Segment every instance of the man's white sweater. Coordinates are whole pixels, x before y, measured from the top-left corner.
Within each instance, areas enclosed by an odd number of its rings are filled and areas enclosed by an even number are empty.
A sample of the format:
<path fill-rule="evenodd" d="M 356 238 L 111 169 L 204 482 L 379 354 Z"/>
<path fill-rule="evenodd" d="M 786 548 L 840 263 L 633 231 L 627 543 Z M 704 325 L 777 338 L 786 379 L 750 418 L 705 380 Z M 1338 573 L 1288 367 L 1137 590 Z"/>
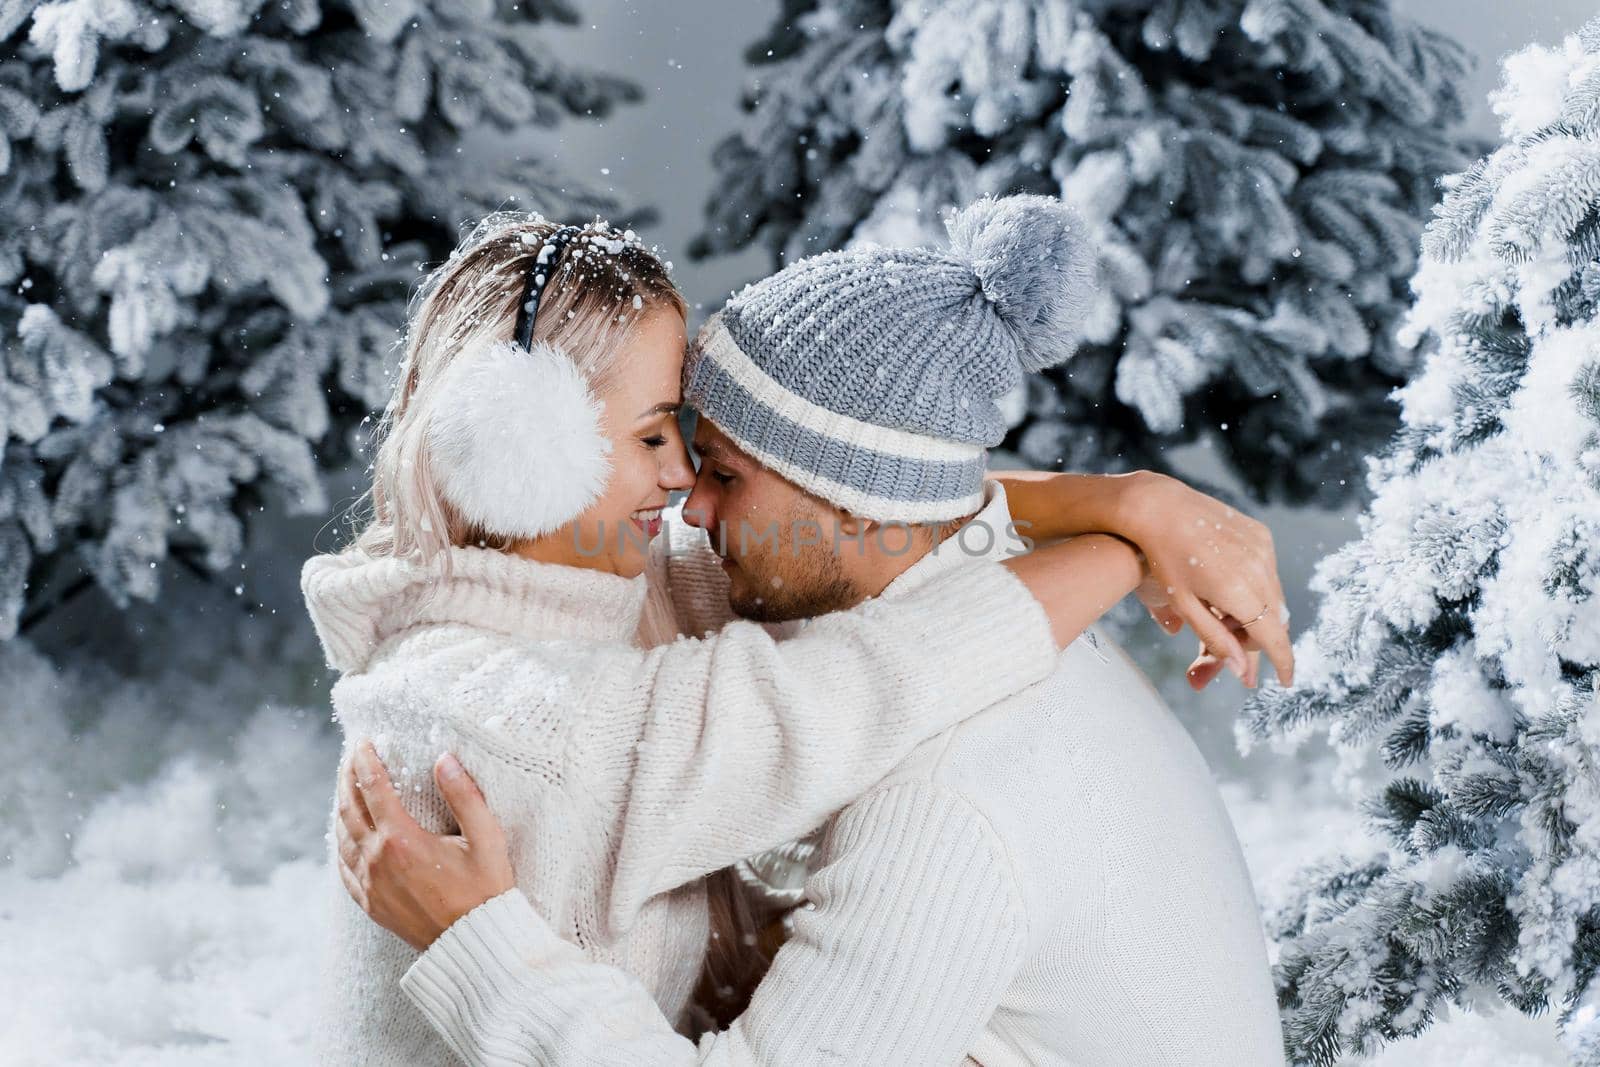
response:
<path fill-rule="evenodd" d="M 702 639 L 663 641 L 698 616 L 727 611 L 718 567 L 702 540 L 700 553 L 674 561 L 656 552 L 649 575 L 632 580 L 470 548 L 450 552 L 450 573 L 350 553 L 313 559 L 303 568 L 302 588 L 330 663 L 344 673 L 333 689 L 334 709 L 350 746 L 371 735 L 412 814 L 431 832 L 454 831 L 429 772 L 438 754 L 455 751 L 506 827 L 518 886 L 570 944 L 636 978 L 656 1018 L 679 1016 L 699 973 L 709 933 L 702 876 L 805 832 L 869 788 L 923 740 L 1048 674 L 1056 652 L 1048 618 L 1020 581 L 996 563 L 934 584 L 905 603 L 868 605 L 818 620 L 805 635 L 779 643 L 760 625 L 736 622 Z M 420 1065 L 455 1062 L 445 1045 L 401 993 L 398 982 L 418 954 L 375 924 L 349 898 L 329 865 L 331 935 L 327 946 L 317 1058 L 323 1064 Z M 716 608 L 696 600 L 709 592 L 724 601 Z"/>
<path fill-rule="evenodd" d="M 744 1064 L 981 1065 L 1068 1064 L 1089 1067 L 1275 1067 L 1283 1062 L 1280 1030 L 1256 902 L 1237 841 L 1207 768 L 1186 733 L 1127 654 L 1095 628 L 1063 652 L 1051 677 L 928 742 L 829 826 L 792 933 L 744 1015 L 726 1033 L 704 1036 L 697 1046 L 674 1033 L 637 984 L 613 969 L 591 963 L 554 933 L 522 894 L 510 892 L 479 907 L 448 930 L 406 975 L 405 990 L 469 1064 Z M 882 595 L 898 602 L 973 561 L 952 545 L 912 567 Z M 976 521 L 1002 532 L 1009 518 L 997 486 Z"/>

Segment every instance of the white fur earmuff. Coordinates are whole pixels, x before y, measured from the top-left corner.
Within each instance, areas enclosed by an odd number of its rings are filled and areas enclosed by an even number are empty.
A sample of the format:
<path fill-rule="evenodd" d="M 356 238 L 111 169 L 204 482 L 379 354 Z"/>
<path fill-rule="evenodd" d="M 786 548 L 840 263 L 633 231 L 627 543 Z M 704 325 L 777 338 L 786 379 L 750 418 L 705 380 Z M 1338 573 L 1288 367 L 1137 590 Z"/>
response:
<path fill-rule="evenodd" d="M 601 428 L 602 409 L 578 367 L 558 349 L 543 341 L 526 350 L 511 341 L 490 341 L 459 352 L 442 374 L 430 405 L 427 439 L 431 470 L 443 496 L 464 520 L 495 536 L 531 538 L 552 532 L 578 516 L 603 493 L 609 477 L 611 444 Z"/>

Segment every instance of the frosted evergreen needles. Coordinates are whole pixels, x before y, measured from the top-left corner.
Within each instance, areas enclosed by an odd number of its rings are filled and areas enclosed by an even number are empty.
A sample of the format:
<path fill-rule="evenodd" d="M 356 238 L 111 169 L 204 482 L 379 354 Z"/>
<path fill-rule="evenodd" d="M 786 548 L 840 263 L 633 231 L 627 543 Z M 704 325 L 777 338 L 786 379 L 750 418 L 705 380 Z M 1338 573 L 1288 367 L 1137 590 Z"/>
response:
<path fill-rule="evenodd" d="M 250 516 L 261 511 L 319 513 L 330 507 L 320 475 L 341 468 L 361 442 L 360 420 L 387 400 L 408 293 L 427 266 L 445 259 L 469 222 L 507 204 L 581 218 L 619 205 L 579 187 L 542 157 L 463 167 L 458 145 L 471 134 L 605 113 L 639 91 L 616 77 L 556 63 L 529 29 L 577 16 L 562 5 L 386 4 L 324 5 L 231 0 L 169 6 L 78 1 L 0 5 L 0 232 L 0 640 L 93 585 L 119 604 L 156 598 L 165 563 L 211 574 L 238 562 Z"/>
<path fill-rule="evenodd" d="M 1503 85 L 1493 98 L 1507 143 L 1446 183 L 1449 189 L 1424 237 L 1414 305 L 1400 336 L 1424 357 L 1418 374 L 1399 394 L 1403 426 L 1387 451 L 1368 462 L 1372 502 L 1361 519 L 1361 536 L 1322 562 L 1312 585 L 1324 595 L 1315 626 L 1297 643 L 1297 687 L 1261 691 L 1248 707 L 1248 732 L 1261 737 L 1321 726 L 1344 749 L 1378 755 L 1393 778 L 1367 799 L 1381 848 L 1309 873 L 1291 906 L 1278 917 L 1280 988 L 1291 1047 L 1316 1064 L 1426 1027 L 1444 1000 L 1469 1006 L 1499 999 L 1525 1011 L 1556 1010 L 1574 1063 L 1600 1065 L 1600 706 L 1600 242 L 1600 23 L 1599 19 L 1555 48 L 1532 47 L 1506 60 Z"/>

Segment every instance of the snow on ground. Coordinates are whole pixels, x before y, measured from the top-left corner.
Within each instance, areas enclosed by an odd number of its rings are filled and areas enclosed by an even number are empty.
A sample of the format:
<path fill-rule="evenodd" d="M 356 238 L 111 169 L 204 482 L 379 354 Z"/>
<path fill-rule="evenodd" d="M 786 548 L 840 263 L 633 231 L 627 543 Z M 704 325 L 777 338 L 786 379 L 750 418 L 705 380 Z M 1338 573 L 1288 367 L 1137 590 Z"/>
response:
<path fill-rule="evenodd" d="M 307 1044 L 320 906 L 329 900 L 321 856 L 338 745 L 325 711 L 272 705 L 239 707 L 238 692 L 260 692 L 262 664 L 235 664 L 200 682 L 186 671 L 148 683 L 129 683 L 92 669 L 58 673 L 22 643 L 0 644 L 0 729 L 10 758 L 0 791 L 0 1012 L 0 1065 L 105 1064 L 174 1067 L 309 1063 Z"/>
<path fill-rule="evenodd" d="M 307 1063 L 321 907 L 327 898 L 323 835 L 337 742 L 324 711 L 267 704 L 249 713 L 232 694 L 261 691 L 247 664 L 198 682 L 187 675 L 139 685 L 89 671 L 58 673 L 25 645 L 0 646 L 0 723 L 11 757 L 0 795 L 0 1035 L 0 1062 L 9 1067 L 112 1065 L 119 1067 L 242 1067 Z M 1265 792 L 1232 781 L 1223 787 L 1265 905 L 1286 874 L 1356 829 L 1353 814 L 1310 793 L 1277 786 Z M 1374 1067 L 1551 1067 L 1562 1062 L 1549 1024 L 1505 1012 L 1493 1017 L 1461 1015 L 1373 1059 Z"/>
<path fill-rule="evenodd" d="M 210 866 L 145 881 L 118 881 L 100 869 L 77 867 L 58 878 L 32 879 L 10 870 L 0 874 L 0 898 L 5 901 L 0 931 L 7 967 L 0 979 L 0 1061 L 20 1067 L 72 1064 L 179 1067 L 310 1064 L 307 1027 L 316 983 L 307 981 L 318 941 L 306 923 L 308 902 L 326 899 L 320 864 L 308 858 L 283 862 L 261 882 L 241 883 Z"/>

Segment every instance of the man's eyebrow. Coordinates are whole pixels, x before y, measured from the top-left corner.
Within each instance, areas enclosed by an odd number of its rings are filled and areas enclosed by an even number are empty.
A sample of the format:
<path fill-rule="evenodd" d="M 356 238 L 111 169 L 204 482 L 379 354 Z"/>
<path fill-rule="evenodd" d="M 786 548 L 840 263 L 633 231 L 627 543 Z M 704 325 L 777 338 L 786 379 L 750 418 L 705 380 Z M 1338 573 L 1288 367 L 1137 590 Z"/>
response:
<path fill-rule="evenodd" d="M 714 441 L 708 441 L 703 445 L 698 442 L 694 442 L 693 445 L 695 452 L 702 457 L 716 459 L 723 451 L 718 443 Z"/>
<path fill-rule="evenodd" d="M 681 409 L 681 402 L 661 402 L 638 416 L 639 420 L 659 415 L 671 414 L 675 414 Z"/>

